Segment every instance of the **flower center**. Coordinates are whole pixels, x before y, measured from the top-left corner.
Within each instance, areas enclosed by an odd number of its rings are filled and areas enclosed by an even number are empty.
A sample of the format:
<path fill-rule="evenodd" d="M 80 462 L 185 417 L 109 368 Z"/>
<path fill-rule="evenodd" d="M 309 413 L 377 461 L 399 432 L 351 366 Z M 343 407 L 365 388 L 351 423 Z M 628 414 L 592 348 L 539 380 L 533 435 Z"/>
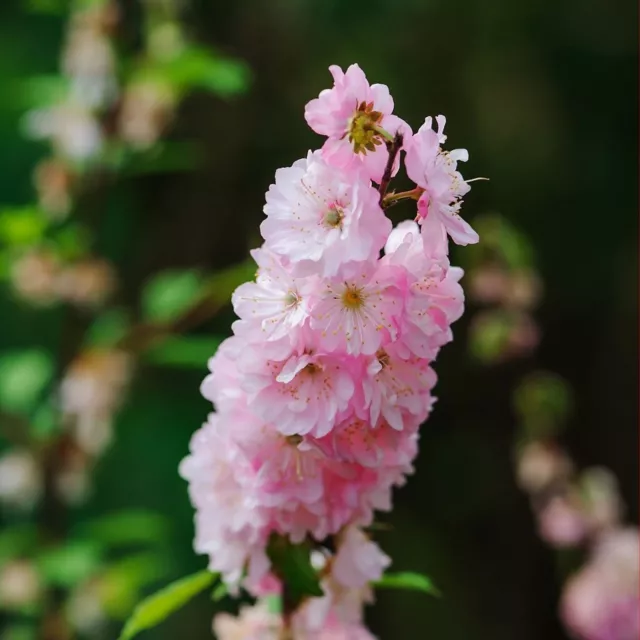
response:
<path fill-rule="evenodd" d="M 344 212 L 342 208 L 337 205 L 333 204 L 329 208 L 325 214 L 323 221 L 325 226 L 329 228 L 337 228 L 342 229 L 342 224 L 344 217 Z"/>
<path fill-rule="evenodd" d="M 303 441 L 303 437 L 301 435 L 295 434 L 294 435 L 286 436 L 285 439 L 288 444 L 292 446 L 296 447 Z"/>
<path fill-rule="evenodd" d="M 362 289 L 352 285 L 347 285 L 341 297 L 342 303 L 346 309 L 356 310 L 363 306 L 365 300 L 362 291 Z"/>
<path fill-rule="evenodd" d="M 322 367 L 320 365 L 313 363 L 309 363 L 304 367 L 303 371 L 311 375 L 314 375 L 322 371 Z"/>
<path fill-rule="evenodd" d="M 366 154 L 367 151 L 375 151 L 377 145 L 381 145 L 383 141 L 377 130 L 377 127 L 383 119 L 383 113 L 373 110 L 373 102 L 366 103 L 363 101 L 357 107 L 349 123 L 348 132 L 349 141 L 353 143 L 354 152 Z"/>
<path fill-rule="evenodd" d="M 382 349 L 380 349 L 376 354 L 378 361 L 382 367 L 383 368 L 384 368 L 389 365 L 390 358 L 388 354 Z"/>
<path fill-rule="evenodd" d="M 285 297 L 284 301 L 286 308 L 299 305 L 300 299 L 297 293 L 293 291 L 288 291 Z"/>

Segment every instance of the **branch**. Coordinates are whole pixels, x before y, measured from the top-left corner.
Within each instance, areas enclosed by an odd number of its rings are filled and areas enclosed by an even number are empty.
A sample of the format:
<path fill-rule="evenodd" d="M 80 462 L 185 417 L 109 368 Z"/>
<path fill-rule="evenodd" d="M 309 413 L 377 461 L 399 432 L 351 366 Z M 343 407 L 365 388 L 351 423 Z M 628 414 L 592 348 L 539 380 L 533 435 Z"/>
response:
<path fill-rule="evenodd" d="M 379 186 L 380 200 L 380 206 L 383 206 L 383 201 L 390 182 L 392 177 L 393 166 L 402 146 L 403 140 L 403 135 L 398 131 L 395 135 L 392 142 L 387 142 L 388 158 L 386 166 Z"/>

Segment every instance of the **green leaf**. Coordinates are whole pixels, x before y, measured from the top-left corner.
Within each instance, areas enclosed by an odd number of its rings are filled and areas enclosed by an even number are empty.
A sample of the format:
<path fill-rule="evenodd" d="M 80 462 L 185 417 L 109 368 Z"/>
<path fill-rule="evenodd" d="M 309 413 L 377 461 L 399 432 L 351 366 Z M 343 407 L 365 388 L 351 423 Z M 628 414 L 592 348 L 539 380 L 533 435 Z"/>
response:
<path fill-rule="evenodd" d="M 287 609 L 297 608 L 302 601 L 308 597 L 318 597 L 323 595 L 318 573 L 311 563 L 311 547 L 309 543 L 294 544 L 285 538 L 273 535 L 269 543 L 267 553 L 274 567 L 275 571 L 285 586 L 283 598 L 286 602 Z"/>
<path fill-rule="evenodd" d="M 213 356 L 223 339 L 222 337 L 192 336 L 171 336 L 164 339 L 162 343 L 146 351 L 145 357 L 148 362 L 157 365 L 179 367 L 193 367 L 199 369 L 204 369 L 209 358 Z"/>
<path fill-rule="evenodd" d="M 213 584 L 217 576 L 206 569 L 197 573 L 179 580 L 169 585 L 160 591 L 150 596 L 138 605 L 127 622 L 118 640 L 130 640 L 142 631 L 156 626 L 173 613 L 181 608 L 202 591 Z"/>
<path fill-rule="evenodd" d="M 78 224 L 67 224 L 53 235 L 53 241 L 55 244 L 56 255 L 64 261 L 73 261 L 84 257 L 89 253 L 91 244 L 91 234 L 87 228 Z"/>
<path fill-rule="evenodd" d="M 161 75 L 180 90 L 185 91 L 197 87 L 208 90 L 221 97 L 230 97 L 246 91 L 250 80 L 250 74 L 248 66 L 241 61 L 221 56 L 201 47 L 192 46 L 184 49 L 180 54 L 163 65 L 160 71 Z"/>
<path fill-rule="evenodd" d="M 196 270 L 184 271 L 171 270 L 160 273 L 150 280 L 143 291 L 142 300 L 142 310 L 144 319 L 155 322 L 169 322 L 177 318 L 194 304 L 203 293 L 203 278 Z"/>
<path fill-rule="evenodd" d="M 211 594 L 211 599 L 215 602 L 222 600 L 228 593 L 228 586 L 224 581 L 220 581 L 214 588 Z"/>
<path fill-rule="evenodd" d="M 207 280 L 207 288 L 211 293 L 211 297 L 220 304 L 225 304 L 230 300 L 233 292 L 239 285 L 247 281 L 254 279 L 256 274 L 256 266 L 254 260 L 248 260 L 213 274 Z"/>
<path fill-rule="evenodd" d="M 0 213 L 0 241 L 11 247 L 26 246 L 33 245 L 42 238 L 47 227 L 47 220 L 37 207 L 33 206 L 20 207 L 5 209 Z"/>
<path fill-rule="evenodd" d="M 488 310 L 477 314 L 470 328 L 469 339 L 469 348 L 472 355 L 484 364 L 492 364 L 499 360 L 506 352 L 512 328 L 512 323 L 508 313 L 499 310 Z"/>
<path fill-rule="evenodd" d="M 38 637 L 38 630 L 36 626 L 25 623 L 17 623 L 3 629 L 2 640 L 36 640 Z"/>
<path fill-rule="evenodd" d="M 130 319 L 126 310 L 115 308 L 102 313 L 93 323 L 87 332 L 85 339 L 86 344 L 90 346 L 110 347 L 116 344 L 119 340 L 125 336 L 130 326 Z"/>
<path fill-rule="evenodd" d="M 54 372 L 54 366 L 52 358 L 47 352 L 37 349 L 30 350 L 6 352 L 0 356 L 0 405 L 8 411 L 18 413 L 28 413 L 35 409 L 36 404 L 51 380 Z"/>
<path fill-rule="evenodd" d="M 85 541 L 75 541 L 63 546 L 43 553 L 38 560 L 39 569 L 48 583 L 66 587 L 70 587 L 88 578 L 95 573 L 101 563 L 101 557 L 99 546 L 93 542 Z"/>
<path fill-rule="evenodd" d="M 109 548 L 144 543 L 151 543 L 162 542 L 167 539 L 169 530 L 168 521 L 163 515 L 149 511 L 133 509 L 99 517 L 81 525 L 76 529 L 79 535 L 98 542 Z"/>
<path fill-rule="evenodd" d="M 373 586 L 377 588 L 403 589 L 421 591 L 438 597 L 441 595 L 440 591 L 436 588 L 428 577 L 418 573 L 412 572 L 401 572 L 397 573 L 390 573 L 386 574 L 379 580 L 373 583 Z"/>
<path fill-rule="evenodd" d="M 31 524 L 24 524 L 5 528 L 0 533 L 0 566 L 9 560 L 25 555 L 34 547 L 38 539 L 36 526 Z"/>
<path fill-rule="evenodd" d="M 125 621 L 141 596 L 141 590 L 148 585 L 166 577 L 171 569 L 172 563 L 167 552 L 159 550 L 151 553 L 147 552 L 128 556 L 109 565 L 100 575 L 102 604 L 110 618 Z"/>
<path fill-rule="evenodd" d="M 43 107 L 61 102 L 67 97 L 69 90 L 69 82 L 64 76 L 58 75 L 43 75 L 41 76 L 32 76 L 20 83 L 11 94 L 16 107 L 20 107 L 24 109 L 36 107 Z"/>
<path fill-rule="evenodd" d="M 538 371 L 526 376 L 515 390 L 513 400 L 515 409 L 523 425 L 525 431 L 530 438 L 542 438 L 554 435 L 562 428 L 571 410 L 572 403 L 571 390 L 567 382 L 560 376 L 554 373 L 542 371 Z"/>

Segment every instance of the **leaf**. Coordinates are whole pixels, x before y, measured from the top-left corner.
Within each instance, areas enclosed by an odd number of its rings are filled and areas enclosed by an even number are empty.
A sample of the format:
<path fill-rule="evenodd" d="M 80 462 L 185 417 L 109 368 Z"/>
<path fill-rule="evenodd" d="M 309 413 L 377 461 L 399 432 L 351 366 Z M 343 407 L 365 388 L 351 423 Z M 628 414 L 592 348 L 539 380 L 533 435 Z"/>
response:
<path fill-rule="evenodd" d="M 114 345 L 125 336 L 130 326 L 130 321 L 126 309 L 111 309 L 101 314 L 93 323 L 87 332 L 85 340 L 86 344 L 91 346 L 110 347 Z"/>
<path fill-rule="evenodd" d="M 165 338 L 162 343 L 146 351 L 145 357 L 148 362 L 156 365 L 182 367 L 193 367 L 199 369 L 204 369 L 209 358 L 214 355 L 223 338 L 219 337 L 181 336 Z"/>
<path fill-rule="evenodd" d="M 267 549 L 267 553 L 273 565 L 275 571 L 285 586 L 283 596 L 287 609 L 295 609 L 306 597 L 318 597 L 323 595 L 318 573 L 311 563 L 311 547 L 308 543 L 294 544 L 287 539 L 279 536 L 272 536 Z"/>
<path fill-rule="evenodd" d="M 0 241 L 11 247 L 33 245 L 42 238 L 47 226 L 46 219 L 36 206 L 25 206 L 16 208 L 4 209 L 0 214 Z"/>
<path fill-rule="evenodd" d="M 439 597 L 441 596 L 441 592 L 436 588 L 428 577 L 415 572 L 401 572 L 397 573 L 387 573 L 379 580 L 373 583 L 374 588 L 403 589 L 421 591 Z"/>
<path fill-rule="evenodd" d="M 214 588 L 211 594 L 211 599 L 215 602 L 222 600 L 228 593 L 228 586 L 224 581 L 220 581 Z"/>
<path fill-rule="evenodd" d="M 90 577 L 99 567 L 101 560 L 101 556 L 98 545 L 93 542 L 85 541 L 74 541 L 62 547 L 43 553 L 38 560 L 39 569 L 46 580 L 51 584 L 66 587 L 70 587 Z"/>
<path fill-rule="evenodd" d="M 178 317 L 195 303 L 201 295 L 203 290 L 203 278 L 197 271 L 191 270 L 182 271 L 173 270 L 160 273 L 150 280 L 143 291 L 142 300 L 142 311 L 146 320 L 157 322 L 170 322 Z"/>
<path fill-rule="evenodd" d="M 169 585 L 160 591 L 148 597 L 139 604 L 127 622 L 118 640 L 130 640 L 140 632 L 158 625 L 170 615 L 181 608 L 189 601 L 206 588 L 213 584 L 217 576 L 207 570 L 204 570 L 181 579 Z"/>
<path fill-rule="evenodd" d="M 243 262 L 218 272 L 210 276 L 207 281 L 207 289 L 211 291 L 211 297 L 220 304 L 225 304 L 230 300 L 233 292 L 239 285 L 247 281 L 254 279 L 256 274 L 256 266 L 253 260 L 247 260 Z"/>
<path fill-rule="evenodd" d="M 0 356 L 0 405 L 9 412 L 28 413 L 34 409 L 36 404 L 53 376 L 54 370 L 53 360 L 47 352 L 37 349 L 30 350 L 6 352 Z"/>
<path fill-rule="evenodd" d="M 125 621 L 140 598 L 140 590 L 150 584 L 166 577 L 171 569 L 172 564 L 168 552 L 161 550 L 151 553 L 147 552 L 133 555 L 128 555 L 124 558 L 112 563 L 102 572 L 100 577 L 101 589 L 101 603 L 110 618 Z"/>
<path fill-rule="evenodd" d="M 0 566 L 9 560 L 28 553 L 37 542 L 37 528 L 31 524 L 23 524 L 5 528 L 0 533 Z"/>
<path fill-rule="evenodd" d="M 94 540 L 110 548 L 142 543 L 161 542 L 167 539 L 169 526 L 166 518 L 162 515 L 149 511 L 132 509 L 99 517 L 81 525 L 77 529 L 78 534 L 89 539 Z"/>
<path fill-rule="evenodd" d="M 177 56 L 163 65 L 161 72 L 165 78 L 180 90 L 185 91 L 197 87 L 205 89 L 221 97 L 230 97 L 243 92 L 248 86 L 250 79 L 249 67 L 241 61 L 221 56 L 201 47 L 192 46 L 186 48 Z"/>

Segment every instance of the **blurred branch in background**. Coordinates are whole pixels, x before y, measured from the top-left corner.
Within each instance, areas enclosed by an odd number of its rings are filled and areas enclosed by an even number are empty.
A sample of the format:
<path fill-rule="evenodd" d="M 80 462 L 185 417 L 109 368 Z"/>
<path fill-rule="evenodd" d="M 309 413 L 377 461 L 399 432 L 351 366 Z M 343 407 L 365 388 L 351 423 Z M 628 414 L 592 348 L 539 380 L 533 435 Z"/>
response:
<path fill-rule="evenodd" d="M 23 122 L 26 135 L 48 142 L 50 153 L 34 169 L 35 204 L 0 208 L 0 275 L 20 301 L 33 306 L 33 312 L 54 312 L 60 327 L 56 357 L 39 344 L 0 354 L 0 434 L 9 443 L 0 456 L 0 497 L 4 524 L 0 539 L 0 610 L 7 614 L 2 639 L 64 640 L 102 632 L 109 619 L 120 620 L 127 616 L 143 588 L 169 572 L 167 523 L 164 516 L 140 511 L 116 513 L 75 526 L 68 512 L 90 498 L 91 471 L 113 438 L 113 423 L 140 360 L 167 366 L 202 366 L 217 341 L 181 335 L 212 317 L 228 302 L 232 290 L 248 276 L 245 263 L 214 275 L 193 271 L 164 272 L 151 279 L 142 294 L 139 320 L 118 301 L 118 267 L 107 255 L 98 255 L 97 244 L 108 215 L 110 190 L 148 173 L 192 170 L 196 165 L 198 149 L 189 144 L 162 140 L 181 101 L 194 89 L 206 90 L 226 99 L 242 92 L 248 84 L 247 66 L 191 42 L 181 23 L 181 3 L 173 0 L 148 0 L 139 4 L 100 0 L 31 0 L 27 5 L 34 11 L 56 14 L 67 19 L 59 75 L 32 77 L 23 82 L 16 96 L 27 109 Z"/>
<path fill-rule="evenodd" d="M 530 498 L 540 537 L 556 551 L 557 578 L 562 585 L 560 615 L 568 631 L 577 637 L 592 640 L 635 638 L 640 634 L 640 541 L 638 528 L 624 523 L 624 507 L 615 475 L 604 467 L 594 467 L 578 470 L 569 452 L 558 441 L 573 406 L 570 385 L 559 374 L 543 371 L 532 371 L 523 377 L 513 392 L 513 404 L 517 421 L 514 457 L 518 485 Z M 484 242 L 470 250 L 469 289 L 471 299 L 485 308 L 477 312 L 471 326 L 470 347 L 472 354 L 487 365 L 529 355 L 534 351 L 540 339 L 540 329 L 533 316 L 542 296 L 542 284 L 536 268 L 533 250 L 526 237 L 501 216 L 489 215 L 474 221 Z"/>

